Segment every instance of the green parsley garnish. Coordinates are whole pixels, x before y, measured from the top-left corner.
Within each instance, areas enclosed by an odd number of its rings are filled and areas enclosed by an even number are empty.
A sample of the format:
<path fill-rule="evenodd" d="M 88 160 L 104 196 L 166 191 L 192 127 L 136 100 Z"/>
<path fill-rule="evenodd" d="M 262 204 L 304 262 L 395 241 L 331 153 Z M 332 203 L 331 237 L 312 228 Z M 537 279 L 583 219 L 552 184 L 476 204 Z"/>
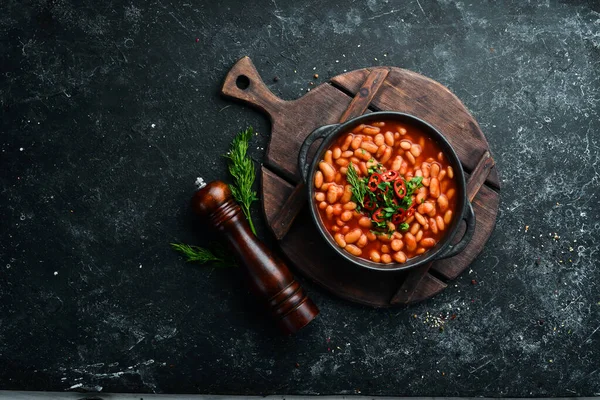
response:
<path fill-rule="evenodd" d="M 381 173 L 382 171 L 383 166 L 381 163 L 377 163 L 377 165 L 369 168 L 367 170 L 369 174 L 370 175 L 372 175 L 374 173 Z M 369 163 L 374 163 L 375 161 L 375 159 L 371 158 L 369 161 Z"/>
<path fill-rule="evenodd" d="M 410 196 L 418 189 L 423 186 L 422 183 L 423 177 L 419 176 L 417 177 L 413 177 L 410 181 L 406 182 L 407 192 L 407 196 Z"/>

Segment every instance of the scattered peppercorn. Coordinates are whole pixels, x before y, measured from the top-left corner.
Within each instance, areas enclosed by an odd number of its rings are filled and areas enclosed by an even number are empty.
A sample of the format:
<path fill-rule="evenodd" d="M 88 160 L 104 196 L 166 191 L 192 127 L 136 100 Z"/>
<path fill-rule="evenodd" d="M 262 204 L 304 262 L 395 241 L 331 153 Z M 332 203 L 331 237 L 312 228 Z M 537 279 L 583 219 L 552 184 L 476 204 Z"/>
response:
<path fill-rule="evenodd" d="M 274 82 L 278 82 L 279 81 L 279 77 L 277 76 L 276 75 L 273 79 Z"/>
<path fill-rule="evenodd" d="M 299 368 L 300 366 L 300 364 L 296 362 L 295 364 L 295 368 Z"/>
<path fill-rule="evenodd" d="M 478 283 L 474 278 L 471 282 L 472 285 L 476 285 Z"/>

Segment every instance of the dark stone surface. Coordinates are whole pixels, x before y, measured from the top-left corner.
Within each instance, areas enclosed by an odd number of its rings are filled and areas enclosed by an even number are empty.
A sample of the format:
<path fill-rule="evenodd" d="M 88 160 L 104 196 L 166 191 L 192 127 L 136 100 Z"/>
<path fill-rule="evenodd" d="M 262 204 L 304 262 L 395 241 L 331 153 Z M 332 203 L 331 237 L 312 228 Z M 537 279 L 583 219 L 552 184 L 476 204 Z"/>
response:
<path fill-rule="evenodd" d="M 16 389 L 226 393 L 347 393 L 412 395 L 561 396 L 600 394 L 600 298 L 599 285 L 600 119 L 600 8 L 595 1 L 488 2 L 439 0 L 346 2 L 224 1 L 3 1 L 0 16 L 0 208 L 0 389 Z M 269 122 L 257 112 L 218 97 L 218 90 L 228 69 L 242 55 L 250 55 L 270 88 L 283 98 L 293 99 L 305 93 L 316 72 L 320 82 L 344 71 L 372 65 L 394 65 L 417 71 L 445 84 L 460 97 L 477 118 L 490 143 L 502 177 L 502 200 L 497 229 L 476 263 L 441 295 L 415 307 L 378 311 L 344 302 L 303 280 L 323 314 L 297 337 L 280 337 L 249 297 L 238 269 L 189 266 L 167 247 L 172 240 L 204 245 L 211 238 L 189 218 L 188 203 L 197 175 L 207 180 L 227 178 L 223 155 L 236 131 L 252 124 L 261 133 L 252 144 L 251 156 L 260 163 L 269 134 Z M 270 239 L 256 207 L 255 214 L 262 238 Z M 442 333 L 435 320 L 440 314 L 447 316 Z"/>

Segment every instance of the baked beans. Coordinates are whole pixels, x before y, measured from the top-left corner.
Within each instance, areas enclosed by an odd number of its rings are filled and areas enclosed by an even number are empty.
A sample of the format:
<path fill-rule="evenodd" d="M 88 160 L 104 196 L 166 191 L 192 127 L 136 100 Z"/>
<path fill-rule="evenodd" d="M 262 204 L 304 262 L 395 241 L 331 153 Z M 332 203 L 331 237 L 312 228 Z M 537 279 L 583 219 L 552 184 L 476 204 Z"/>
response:
<path fill-rule="evenodd" d="M 362 124 L 341 135 L 325 153 L 314 176 L 314 197 L 322 223 L 340 248 L 355 256 L 378 263 L 402 263 L 429 250 L 437 244 L 447 231 L 456 213 L 456 194 L 457 187 L 454 171 L 438 144 L 418 128 L 411 125 L 401 125 L 394 121 L 378 121 L 368 124 Z"/>

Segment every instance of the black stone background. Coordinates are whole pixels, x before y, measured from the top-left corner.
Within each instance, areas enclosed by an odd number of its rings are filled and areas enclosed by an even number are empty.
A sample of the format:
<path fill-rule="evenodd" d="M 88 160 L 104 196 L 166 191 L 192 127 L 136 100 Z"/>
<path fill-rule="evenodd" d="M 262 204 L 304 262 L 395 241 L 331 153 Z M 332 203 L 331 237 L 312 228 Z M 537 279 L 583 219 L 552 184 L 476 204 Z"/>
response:
<path fill-rule="evenodd" d="M 132 1 L 3 0 L 0 15 L 0 219 L 0 387 L 4 389 L 246 394 L 350 394 L 530 396 L 600 395 L 599 193 L 600 7 L 596 1 L 326 1 Z M 501 173 L 503 189 L 497 227 L 485 249 L 469 270 L 438 297 L 414 307 L 378 311 L 343 301 L 301 278 L 321 310 L 320 318 L 296 337 L 281 337 L 251 300 L 237 268 L 193 267 L 168 248 L 171 240 L 203 245 L 213 238 L 194 224 L 187 206 L 197 175 L 209 180 L 227 178 L 223 155 L 237 130 L 252 124 L 260 134 L 253 140 L 250 153 L 259 166 L 271 131 L 266 117 L 217 95 L 225 74 L 238 58 L 249 54 L 270 88 L 283 99 L 296 99 L 312 86 L 345 71 L 373 65 L 393 65 L 416 71 L 447 85 L 475 115 L 487 137 Z M 257 205 L 253 211 L 262 237 L 273 244 Z"/>

